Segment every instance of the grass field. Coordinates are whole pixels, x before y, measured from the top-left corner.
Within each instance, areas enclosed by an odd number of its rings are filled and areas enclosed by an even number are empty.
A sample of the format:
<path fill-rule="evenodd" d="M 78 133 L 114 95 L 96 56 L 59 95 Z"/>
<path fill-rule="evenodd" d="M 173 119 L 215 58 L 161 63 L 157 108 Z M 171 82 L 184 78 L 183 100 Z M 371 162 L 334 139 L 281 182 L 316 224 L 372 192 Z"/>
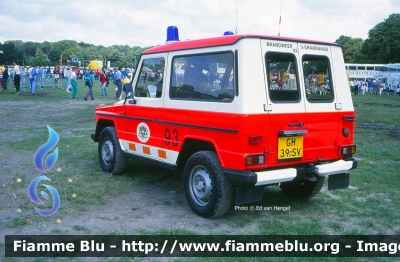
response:
<path fill-rule="evenodd" d="M 353 97 L 357 120 L 355 133 L 357 148 L 358 168 L 350 173 L 350 188 L 330 191 L 324 187 L 320 194 L 308 201 L 298 201 L 284 195 L 278 187 L 266 187 L 263 201 L 249 205 L 267 207 L 275 206 L 290 207 L 290 211 L 236 211 L 232 207 L 224 217 L 212 220 L 200 218 L 193 213 L 186 202 L 182 188 L 181 175 L 146 163 L 130 160 L 127 171 L 121 176 L 113 176 L 102 171 L 98 162 L 97 145 L 90 138 L 90 133 L 95 129 L 94 110 L 99 103 L 113 103 L 114 85 L 108 87 L 108 96 L 101 97 L 101 88 L 97 82 L 94 91 L 95 101 L 84 101 L 85 90 L 83 81 L 79 81 L 77 100 L 73 101 L 64 89 L 46 87 L 32 96 L 26 90 L 15 96 L 12 87 L 8 93 L 0 93 L 0 148 L 1 152 L 0 165 L 0 233 L 0 243 L 4 243 L 4 235 L 9 234 L 237 234 L 300 235 L 329 234 L 335 235 L 348 234 L 354 235 L 379 234 L 400 235 L 399 197 L 400 179 L 400 97 L 391 95 L 374 96 L 370 93 Z M 57 145 L 59 154 L 56 164 L 46 175 L 51 179 L 50 183 L 60 193 L 61 205 L 57 213 L 49 217 L 43 217 L 37 214 L 27 194 L 27 188 L 32 179 L 42 175 L 33 165 L 33 157 L 36 151 L 48 138 L 47 124 L 61 136 Z M 0 261 L 4 255 L 4 245 L 0 244 Z M 51 209 L 51 202 L 42 208 Z M 237 261 L 249 261 L 246 259 L 237 259 Z M 11 262 L 15 259 L 4 259 Z"/>

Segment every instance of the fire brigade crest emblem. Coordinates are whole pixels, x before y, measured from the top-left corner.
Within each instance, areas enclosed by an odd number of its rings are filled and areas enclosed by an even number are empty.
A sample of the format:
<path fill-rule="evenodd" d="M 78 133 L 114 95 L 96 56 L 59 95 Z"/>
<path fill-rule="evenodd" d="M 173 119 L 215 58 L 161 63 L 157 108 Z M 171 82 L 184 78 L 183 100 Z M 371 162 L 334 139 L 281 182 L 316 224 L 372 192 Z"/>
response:
<path fill-rule="evenodd" d="M 140 141 L 144 143 L 145 143 L 149 140 L 150 134 L 150 130 L 146 123 L 140 123 L 137 128 L 137 136 Z"/>

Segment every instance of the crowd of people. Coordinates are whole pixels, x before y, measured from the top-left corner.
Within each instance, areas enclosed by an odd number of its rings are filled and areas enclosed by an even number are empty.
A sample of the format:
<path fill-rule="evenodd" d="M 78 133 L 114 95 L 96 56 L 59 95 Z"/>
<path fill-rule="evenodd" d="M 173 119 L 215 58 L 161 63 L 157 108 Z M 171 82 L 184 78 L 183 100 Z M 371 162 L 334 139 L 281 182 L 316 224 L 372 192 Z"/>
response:
<path fill-rule="evenodd" d="M 350 79 L 349 84 L 351 92 L 353 92 L 355 96 L 356 95 L 360 93 L 365 94 L 365 92 L 370 92 L 374 94 L 375 95 L 382 95 L 384 91 L 388 96 L 390 92 L 391 89 L 396 97 L 398 91 L 400 91 L 400 82 L 396 85 L 391 86 L 393 85 L 386 83 L 387 84 L 382 83 L 379 79 L 368 78 L 370 79 L 364 80 L 354 79 Z"/>
<path fill-rule="evenodd" d="M 73 66 L 65 66 L 45 67 L 32 64 L 31 66 L 20 66 L 14 61 L 12 66 L 0 66 L 0 74 L 2 89 L 3 92 L 9 92 L 11 87 L 15 88 L 15 92 L 18 96 L 20 93 L 21 84 L 29 86 L 30 95 L 35 95 L 35 91 L 39 89 L 43 89 L 44 86 L 51 86 L 54 88 L 60 88 L 65 89 L 71 93 L 71 99 L 76 99 L 76 95 L 78 90 L 77 80 L 81 79 L 85 81 L 85 86 L 88 87 L 88 91 L 83 99 L 87 101 L 87 100 L 90 95 L 91 100 L 94 100 L 93 93 L 93 88 L 96 82 L 100 82 L 102 92 L 101 93 L 102 97 L 108 95 L 107 88 L 111 80 L 117 86 L 116 89 L 115 98 L 120 98 L 122 91 L 122 83 L 125 82 L 130 81 L 132 74 L 130 70 L 120 68 L 112 70 L 100 69 L 95 70 L 78 68 Z M 61 86 L 61 79 L 65 79 L 65 86 Z"/>
<path fill-rule="evenodd" d="M 0 75 L 3 92 L 8 92 L 10 87 L 14 87 L 17 95 L 20 94 L 21 83 L 29 82 L 30 95 L 34 95 L 38 88 L 43 89 L 45 79 L 48 87 L 50 79 L 52 88 L 64 88 L 71 93 L 71 99 L 76 99 L 77 89 L 77 80 L 81 79 L 85 81 L 85 86 L 88 86 L 88 91 L 84 98 L 87 102 L 88 96 L 94 101 L 93 93 L 93 89 L 95 82 L 99 82 L 101 87 L 101 95 L 104 96 L 108 95 L 107 88 L 111 80 L 116 86 L 116 91 L 114 97 L 120 99 L 123 92 L 123 85 L 131 81 L 132 74 L 130 70 L 120 68 L 112 70 L 98 69 L 97 70 L 83 69 L 72 66 L 64 66 L 46 67 L 33 65 L 29 66 L 20 66 L 14 61 L 12 66 L 0 66 Z M 400 90 L 400 82 L 396 85 L 384 84 L 378 79 L 369 78 L 365 80 L 355 79 L 350 79 L 349 84 L 351 92 L 355 95 L 360 93 L 364 95 L 367 91 L 377 95 L 381 95 L 385 92 L 388 96 L 391 90 L 395 96 Z M 145 80 L 153 81 L 163 76 L 159 73 L 150 72 L 140 76 L 140 80 Z M 65 79 L 65 86 L 61 86 L 61 79 Z"/>

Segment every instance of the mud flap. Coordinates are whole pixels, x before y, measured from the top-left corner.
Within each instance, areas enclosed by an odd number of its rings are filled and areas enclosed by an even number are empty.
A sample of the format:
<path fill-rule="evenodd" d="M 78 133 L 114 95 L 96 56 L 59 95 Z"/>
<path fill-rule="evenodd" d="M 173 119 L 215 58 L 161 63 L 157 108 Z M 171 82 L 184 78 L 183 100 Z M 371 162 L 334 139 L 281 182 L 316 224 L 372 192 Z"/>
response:
<path fill-rule="evenodd" d="M 253 202 L 257 202 L 262 200 L 263 199 L 264 191 L 264 187 L 262 186 L 257 186 L 255 187 L 245 187 L 237 188 L 236 196 L 235 205 L 241 205 Z"/>
<path fill-rule="evenodd" d="M 349 173 L 340 173 L 342 174 L 331 175 L 329 176 L 328 181 L 328 190 L 333 190 L 337 189 L 346 188 L 349 186 Z"/>

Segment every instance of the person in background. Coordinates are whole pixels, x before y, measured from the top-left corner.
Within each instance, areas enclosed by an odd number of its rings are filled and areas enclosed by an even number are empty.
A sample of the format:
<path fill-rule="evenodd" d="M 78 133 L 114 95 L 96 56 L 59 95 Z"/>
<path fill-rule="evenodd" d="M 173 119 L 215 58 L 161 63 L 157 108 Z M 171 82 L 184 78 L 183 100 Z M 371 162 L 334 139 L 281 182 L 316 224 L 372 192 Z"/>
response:
<path fill-rule="evenodd" d="M 373 91 L 373 82 L 371 78 L 369 78 L 367 82 L 368 82 L 368 91 L 372 93 Z"/>
<path fill-rule="evenodd" d="M 94 73 L 95 72 L 91 71 L 90 72 L 87 76 L 85 81 L 85 85 L 88 87 L 88 91 L 84 98 L 84 99 L 86 102 L 89 95 L 91 96 L 91 100 L 94 100 L 93 96 L 93 92 L 92 88 L 94 87 Z"/>
<path fill-rule="evenodd" d="M 71 99 L 75 100 L 76 95 L 77 91 L 77 75 L 75 71 L 75 68 L 72 68 L 71 77 L 71 82 L 72 90 Z"/>
<path fill-rule="evenodd" d="M 20 72 L 20 85 L 22 81 L 23 88 L 24 86 L 26 73 L 27 73 L 25 68 L 23 67 L 19 68 L 21 69 Z"/>
<path fill-rule="evenodd" d="M 354 83 L 352 79 L 349 81 L 349 84 L 351 92 L 355 91 L 354 90 Z"/>
<path fill-rule="evenodd" d="M 64 79 L 64 73 L 65 67 L 60 67 L 62 66 L 58 67 L 59 69 L 59 76 L 60 82 L 61 84 L 61 80 Z"/>
<path fill-rule="evenodd" d="M 95 77 L 95 78 L 98 82 L 100 79 L 101 74 L 100 70 L 96 70 Z"/>
<path fill-rule="evenodd" d="M 70 67 L 68 65 L 64 70 L 64 77 L 65 77 L 67 81 L 66 80 L 67 84 L 66 82 L 66 88 L 68 88 L 71 83 L 71 73 L 72 71 Z"/>
<path fill-rule="evenodd" d="M 16 94 L 21 94 L 19 93 L 20 87 L 20 80 L 21 72 L 20 67 L 15 63 L 17 62 L 13 62 L 14 66 L 14 74 L 15 72 L 14 81 L 14 85 L 16 89 Z"/>
<path fill-rule="evenodd" d="M 375 84 L 376 82 L 376 90 L 374 90 L 374 92 L 377 96 L 380 91 L 381 83 L 379 79 L 380 78 L 377 78 Z M 375 89 L 375 85 L 374 83 L 374 87 Z"/>
<path fill-rule="evenodd" d="M 362 87 L 362 92 L 363 96 L 366 90 L 367 92 L 367 87 L 368 89 L 367 83 L 364 83 Z"/>
<path fill-rule="evenodd" d="M 46 70 L 46 79 L 49 80 L 51 76 L 50 72 L 51 72 L 50 68 L 49 66 Z"/>
<path fill-rule="evenodd" d="M 379 87 L 378 89 L 378 84 L 375 78 L 373 81 L 373 91 L 374 95 L 377 95 L 378 91 Z"/>
<path fill-rule="evenodd" d="M 14 81 L 15 73 L 13 68 L 12 67 L 9 71 L 9 79 L 12 87 L 13 85 L 14 87 Z"/>
<path fill-rule="evenodd" d="M 387 95 L 389 95 L 389 91 L 391 86 L 387 83 L 386 86 L 385 90 Z"/>
<path fill-rule="evenodd" d="M 107 75 L 108 79 L 109 81 L 109 79 L 113 79 L 114 73 L 112 70 L 109 70 Z"/>
<path fill-rule="evenodd" d="M 132 76 L 133 75 L 129 74 L 122 80 L 122 85 L 127 84 L 125 83 L 130 83 L 131 81 Z"/>
<path fill-rule="evenodd" d="M 84 69 L 83 74 L 83 75 L 82 79 L 85 80 L 87 76 L 89 73 L 90 72 L 86 69 Z"/>
<path fill-rule="evenodd" d="M 54 79 L 54 83 L 53 88 L 55 88 L 55 86 L 59 86 L 57 87 L 62 88 L 60 87 L 60 83 L 59 79 L 60 77 L 59 73 L 59 69 L 57 68 L 54 69 L 54 75 L 53 73 Z"/>
<path fill-rule="evenodd" d="M 107 82 L 107 77 L 105 69 L 102 69 L 102 72 L 100 76 L 100 80 L 102 88 L 102 92 L 101 96 L 107 95 L 107 91 L 106 88 L 107 84 L 108 80 Z"/>
<path fill-rule="evenodd" d="M 8 70 L 8 66 L 5 66 L 5 70 L 3 72 L 2 79 L 2 83 L 3 91 L 6 92 L 7 92 L 7 83 L 9 76 Z"/>
<path fill-rule="evenodd" d="M 126 78 L 124 79 L 123 83 L 123 87 L 122 92 L 119 98 L 118 97 L 119 102 L 123 97 L 124 94 L 127 95 L 130 93 L 133 93 L 133 90 L 131 82 L 131 76 L 132 78 L 131 74 L 128 74 Z"/>
<path fill-rule="evenodd" d="M 29 78 L 30 84 L 31 95 L 34 95 L 35 93 L 36 78 L 37 74 L 37 70 L 34 64 L 32 64 L 28 71 Z"/>
<path fill-rule="evenodd" d="M 122 76 L 121 69 L 123 68 L 119 67 L 117 72 L 114 75 L 114 81 L 115 81 L 117 86 L 116 91 L 115 98 L 119 99 L 118 98 L 120 97 L 122 89 Z"/>
<path fill-rule="evenodd" d="M 359 87 L 360 83 L 358 79 L 356 79 L 354 83 L 354 94 L 357 95 L 359 90 Z"/>
<path fill-rule="evenodd" d="M 42 66 L 40 66 L 38 70 L 38 85 L 42 90 L 43 86 L 43 79 L 44 71 Z"/>

